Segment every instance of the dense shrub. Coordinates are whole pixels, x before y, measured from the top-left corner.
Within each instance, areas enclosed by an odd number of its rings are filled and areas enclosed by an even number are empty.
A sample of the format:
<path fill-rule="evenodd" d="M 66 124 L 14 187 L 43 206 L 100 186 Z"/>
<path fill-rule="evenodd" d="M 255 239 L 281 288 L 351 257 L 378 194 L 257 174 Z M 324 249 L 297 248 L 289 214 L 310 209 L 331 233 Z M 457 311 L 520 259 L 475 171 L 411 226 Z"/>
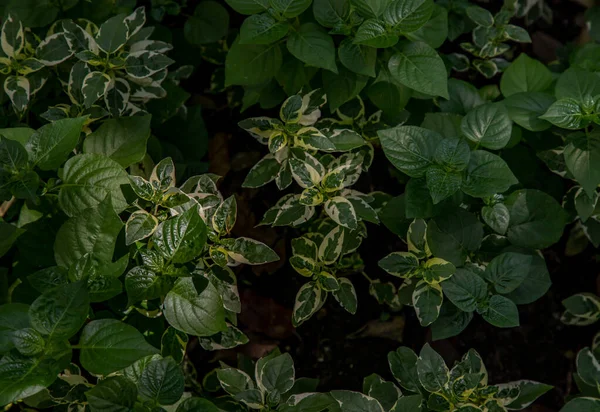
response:
<path fill-rule="evenodd" d="M 251 289 L 253 281 L 237 268 L 243 265 L 285 264 L 302 277 L 290 315 L 293 328 L 319 322 L 329 307 L 342 307 L 345 318 L 358 314 L 365 298 L 380 305 L 382 321 L 402 310 L 417 320 L 415 327 L 430 327 L 430 342 L 456 337 L 480 317 L 495 328 L 517 328 L 521 323 L 520 309 L 543 298 L 553 287 L 545 251 L 565 238 L 566 255 L 575 256 L 600 245 L 600 211 L 597 206 L 600 175 L 600 9 L 592 7 L 586 12 L 588 41 L 562 48 L 548 65 L 532 57 L 527 23 L 552 19 L 552 9 L 543 1 L 506 0 L 501 4 L 476 4 L 467 0 L 151 0 L 5 0 L 0 38 L 1 114 L 0 141 L 0 404 L 6 408 L 108 411 L 166 411 L 403 412 L 426 411 L 494 412 L 526 409 L 554 387 L 530 379 L 490 384 L 484 358 L 473 348 L 451 365 L 428 343 L 401 347 L 387 355 L 389 368 L 367 376 L 361 388 L 318 388 L 319 380 L 296 376 L 292 350 L 273 349 L 254 359 L 240 354 L 236 365 L 200 366 L 190 355 L 214 351 L 218 357 L 253 341 L 239 317 L 245 307 L 237 282 Z M 236 134 L 253 137 L 264 149 L 261 157 L 252 160 L 244 179 L 230 191 L 204 160 L 210 143 L 200 107 L 217 108 L 196 96 L 200 90 L 222 104 L 227 120 L 217 127 L 239 120 Z M 561 412 L 600 412 L 600 333 L 591 342 L 573 342 L 576 393 L 562 399 Z M 563 301 L 562 323 L 572 328 L 593 325 L 600 319 L 600 297 L 583 290 Z M 258 227 L 275 227 L 288 248 L 256 231 L 248 237 L 248 219 L 234 192 L 263 190 L 266 207 Z M 389 245 L 371 236 L 377 225 L 391 233 Z M 363 253 L 370 242 L 376 242 L 377 257 Z M 212 133 L 211 144 L 223 144 L 224 134 Z M 239 214 L 243 229 L 235 229 Z"/>

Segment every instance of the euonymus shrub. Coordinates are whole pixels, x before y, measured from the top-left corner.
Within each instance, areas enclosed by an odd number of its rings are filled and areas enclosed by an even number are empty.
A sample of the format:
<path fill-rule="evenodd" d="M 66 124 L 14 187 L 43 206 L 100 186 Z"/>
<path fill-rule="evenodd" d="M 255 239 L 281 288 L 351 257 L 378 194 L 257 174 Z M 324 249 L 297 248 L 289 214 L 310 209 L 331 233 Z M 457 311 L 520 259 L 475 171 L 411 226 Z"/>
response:
<path fill-rule="evenodd" d="M 551 386 L 528 380 L 492 385 L 488 383 L 488 373 L 479 354 L 472 349 L 450 369 L 441 356 L 426 343 L 418 356 L 410 348 L 402 347 L 387 355 L 391 372 L 397 383 L 386 381 L 376 373 L 364 378 L 363 393 L 344 390 L 337 390 L 326 393 L 315 392 L 318 381 L 304 378 L 296 379 L 293 361 L 289 354 L 282 354 L 277 350 L 262 358 L 253 365 L 240 364 L 238 369 L 224 365 L 216 372 L 222 388 L 234 399 L 246 405 L 249 409 L 260 410 L 329 412 L 370 412 L 459 411 L 464 412 L 521 410 L 528 407 L 540 396 L 550 390 Z"/>

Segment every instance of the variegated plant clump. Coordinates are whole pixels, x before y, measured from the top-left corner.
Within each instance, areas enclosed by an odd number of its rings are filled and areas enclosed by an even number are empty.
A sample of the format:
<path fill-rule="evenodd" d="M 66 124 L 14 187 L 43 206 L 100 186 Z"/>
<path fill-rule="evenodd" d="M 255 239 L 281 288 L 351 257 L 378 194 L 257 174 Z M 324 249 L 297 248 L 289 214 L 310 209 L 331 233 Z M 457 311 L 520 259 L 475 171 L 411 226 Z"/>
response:
<path fill-rule="evenodd" d="M 304 94 L 300 93 L 292 96 L 283 103 L 280 112 L 280 120 L 263 117 L 243 120 L 240 125 L 260 142 L 268 146 L 270 152 L 253 167 L 244 183 L 244 187 L 259 187 L 274 181 L 282 191 L 294 181 L 302 188 L 302 193 L 285 195 L 271 208 L 267 211 L 260 224 L 276 226 L 298 226 L 313 221 L 312 230 L 300 238 L 292 240 L 293 257 L 289 261 L 297 272 L 312 279 L 298 291 L 293 316 L 293 324 L 300 325 L 323 306 L 329 293 L 350 313 L 355 313 L 357 306 L 356 294 L 352 282 L 343 273 L 359 271 L 362 265 L 360 257 L 355 253 L 366 234 L 365 222 L 380 223 L 377 213 L 371 205 L 375 199 L 371 196 L 351 189 L 364 171 L 368 170 L 373 159 L 373 147 L 366 139 L 362 130 L 369 121 L 374 124 L 379 120 L 378 115 L 364 120 L 364 105 L 361 100 L 337 110 L 338 119 L 321 119 L 321 108 L 326 102 L 326 96 L 320 88 Z M 317 214 L 317 209 L 323 206 L 321 213 Z"/>
<path fill-rule="evenodd" d="M 268 146 L 270 152 L 254 166 L 244 182 L 244 186 L 253 188 L 260 187 L 274 181 L 280 190 L 287 188 L 294 181 L 304 190 L 299 194 L 287 195 L 281 198 L 276 205 L 267 212 L 261 224 L 269 224 L 275 226 L 297 226 L 308 221 L 315 215 L 316 207 L 322 205 L 325 213 L 338 224 L 352 230 L 357 229 L 358 223 L 362 220 L 378 223 L 377 215 L 369 204 L 369 196 L 351 189 L 359 178 L 362 172 L 368 170 L 373 159 L 373 147 L 357 132 L 349 128 L 331 127 L 331 122 L 320 126 L 318 121 L 321 115 L 320 109 L 326 102 L 326 96 L 320 88 L 305 94 L 298 94 L 290 97 L 283 104 L 280 111 L 281 120 L 263 117 L 246 119 L 239 124 L 260 142 Z M 341 153 L 337 158 L 333 153 Z"/>
<path fill-rule="evenodd" d="M 127 221 L 125 229 L 127 245 L 135 244 L 137 265 L 125 275 L 125 287 L 130 304 L 144 315 L 153 316 L 160 312 L 160 307 L 151 307 L 153 299 L 160 299 L 165 318 L 177 330 L 200 337 L 200 344 L 207 350 L 226 349 L 248 342 L 247 338 L 236 326 L 241 307 L 236 276 L 230 268 L 242 264 L 258 265 L 279 260 L 278 255 L 263 243 L 244 237 L 234 238 L 230 237 L 237 215 L 237 207 L 234 195 L 224 200 L 215 183 L 219 177 L 209 174 L 191 177 L 179 187 L 175 186 L 175 168 L 171 158 L 166 158 L 156 165 L 148 180 L 139 176 L 129 176 L 131 186 L 138 198 L 134 203 L 135 210 Z M 194 306 L 189 297 L 202 301 L 202 306 L 210 315 L 210 321 L 204 316 L 192 316 L 193 312 L 185 311 L 191 317 L 183 319 L 180 304 Z"/>
<path fill-rule="evenodd" d="M 487 370 L 480 355 L 472 348 L 450 369 L 443 358 L 426 343 L 418 355 L 408 347 L 401 347 L 387 355 L 391 372 L 396 382 L 386 381 L 380 376 L 374 373 L 363 379 L 363 393 L 349 390 L 336 390 L 329 392 L 316 392 L 318 379 L 297 378 L 292 357 L 287 353 L 283 354 L 277 349 L 255 362 L 252 369 L 240 364 L 239 369 L 223 365 L 216 373 L 222 389 L 233 399 L 246 405 L 249 409 L 288 412 L 304 411 L 359 412 L 434 412 L 438 411 L 459 412 L 505 412 L 509 410 L 522 410 L 528 407 L 539 397 L 551 389 L 549 385 L 529 380 L 523 380 L 501 384 L 489 384 Z"/>
<path fill-rule="evenodd" d="M 8 95 L 16 112 L 21 115 L 27 110 L 34 96 L 43 86 L 51 75 L 56 75 L 62 84 L 70 102 L 52 106 L 41 116 L 50 121 L 72 117 L 89 116 L 89 122 L 108 116 L 129 116 L 143 111 L 143 105 L 150 100 L 166 97 L 166 90 L 160 85 L 168 76 L 167 67 L 174 62 L 164 54 L 172 48 L 170 44 L 149 39 L 153 31 L 153 27 L 144 27 L 146 20 L 145 8 L 140 7 L 130 14 L 121 14 L 108 19 L 99 27 L 88 20 L 59 20 L 51 26 L 43 40 L 39 38 L 12 16 L 8 16 L 2 27 L 1 47 L 3 52 L 1 73 L 8 75 L 4 83 L 4 90 Z"/>

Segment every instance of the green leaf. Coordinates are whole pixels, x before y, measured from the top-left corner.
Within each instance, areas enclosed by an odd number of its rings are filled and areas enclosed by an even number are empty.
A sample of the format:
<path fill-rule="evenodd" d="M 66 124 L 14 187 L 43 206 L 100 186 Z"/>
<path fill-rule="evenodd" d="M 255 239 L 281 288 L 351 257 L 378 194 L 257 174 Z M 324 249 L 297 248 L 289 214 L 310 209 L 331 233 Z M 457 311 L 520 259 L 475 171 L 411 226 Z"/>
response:
<path fill-rule="evenodd" d="M 407 252 L 394 252 L 379 261 L 378 265 L 389 274 L 399 277 L 409 277 L 411 273 L 419 268 L 419 260 L 414 254 Z"/>
<path fill-rule="evenodd" d="M 494 326 L 504 328 L 519 326 L 519 315 L 517 307 L 510 299 L 500 295 L 493 295 L 490 299 L 488 307 L 481 314 L 485 320 Z"/>
<path fill-rule="evenodd" d="M 19 142 L 15 140 L 10 140 L 0 135 L 0 172 L 8 172 L 12 174 L 17 174 L 23 169 L 27 167 L 28 161 L 28 154 L 24 146 Z"/>
<path fill-rule="evenodd" d="M 539 254 L 532 254 L 528 267 L 528 273 L 524 280 L 518 288 L 507 295 L 507 297 L 517 304 L 530 304 L 546 294 L 552 284 L 545 261 Z"/>
<path fill-rule="evenodd" d="M 430 19 L 416 31 L 406 34 L 407 38 L 414 41 L 421 41 L 426 43 L 430 46 L 435 49 L 439 48 L 444 43 L 448 36 L 448 10 L 440 5 L 434 4 L 433 7 L 433 12 Z"/>
<path fill-rule="evenodd" d="M 600 167 L 598 166 L 600 161 L 600 133 L 594 132 L 584 135 L 575 135 L 569 141 L 564 150 L 564 160 L 569 172 L 573 175 L 575 179 L 583 188 L 589 196 L 593 196 L 596 192 L 597 187 L 600 183 Z"/>
<path fill-rule="evenodd" d="M 229 14 L 226 8 L 217 1 L 201 1 L 196 7 L 192 16 L 187 19 L 184 25 L 184 32 L 185 38 L 191 45 L 202 45 L 216 42 L 223 38 L 227 35 L 229 28 Z"/>
<path fill-rule="evenodd" d="M 28 397 L 37 393 L 42 389 L 47 387 L 57 379 L 57 375 L 67 366 L 71 358 L 71 351 L 69 347 L 61 344 L 50 348 L 46 357 L 27 357 L 22 355 L 17 352 L 12 352 L 0 359 L 0 405 L 6 405 Z"/>
<path fill-rule="evenodd" d="M 563 233 L 563 229 L 567 221 L 567 214 L 553 198 L 547 194 L 538 190 L 528 189 L 522 189 L 512 193 L 506 200 L 505 203 L 510 212 L 510 222 L 507 236 L 511 243 L 515 245 L 528 248 L 539 249 L 545 248 L 550 246 L 558 241 Z"/>
<path fill-rule="evenodd" d="M 164 301 L 164 313 L 165 317 L 171 326 L 179 330 L 194 336 L 210 336 L 222 331 L 226 330 L 225 315 L 221 296 L 213 285 L 209 282 L 204 290 L 198 292 L 191 278 L 179 278 L 175 285 L 167 295 Z"/>
<path fill-rule="evenodd" d="M 325 69 L 337 73 L 337 67 L 335 61 L 335 48 L 332 37 L 326 33 L 317 25 L 313 23 L 305 23 L 288 37 L 287 43 L 287 47 L 290 53 L 295 57 L 308 65 Z"/>
<path fill-rule="evenodd" d="M 375 69 L 376 63 L 377 51 L 375 48 L 357 44 L 354 44 L 351 39 L 347 38 L 342 41 L 338 49 L 338 54 L 340 62 L 348 69 L 355 73 L 367 76 L 374 77 L 377 75 Z"/>
<path fill-rule="evenodd" d="M 257 188 L 266 185 L 275 179 L 281 168 L 280 164 L 273 155 L 269 154 L 257 162 L 252 168 L 246 177 L 241 187 L 250 188 Z"/>
<path fill-rule="evenodd" d="M 269 7 L 269 0 L 226 0 L 227 4 L 240 14 L 249 15 L 266 11 Z"/>
<path fill-rule="evenodd" d="M 23 234 L 26 230 L 19 228 L 13 224 L 11 224 L 4 222 L 0 222 L 0 257 L 4 256 L 10 249 L 19 236 Z"/>
<path fill-rule="evenodd" d="M 274 17 L 266 13 L 249 16 L 244 21 L 240 30 L 240 44 L 270 44 L 284 37 L 288 32 L 290 25 L 286 22 L 277 21 Z"/>
<path fill-rule="evenodd" d="M 151 361 L 144 369 L 138 382 L 139 394 L 143 399 L 148 400 L 161 405 L 172 405 L 180 399 L 184 391 L 184 378 L 183 373 L 180 367 L 171 357 Z"/>
<path fill-rule="evenodd" d="M 435 132 L 415 126 L 399 126 L 394 128 L 379 131 L 378 135 L 386 156 L 394 166 L 404 173 L 412 177 L 420 177 L 424 176 L 427 169 L 432 163 L 435 151 L 438 145 L 442 140 L 441 136 Z"/>
<path fill-rule="evenodd" d="M 323 292 L 315 282 L 308 282 L 300 288 L 296 296 L 292 318 L 292 324 L 297 327 L 312 316 L 316 311 L 320 309 L 324 300 Z"/>
<path fill-rule="evenodd" d="M 129 29 L 125 21 L 126 14 L 119 14 L 119 15 L 112 17 L 101 25 L 95 39 L 98 46 L 105 52 L 109 54 L 114 53 L 122 47 L 127 42 L 129 35 Z"/>
<path fill-rule="evenodd" d="M 278 43 L 267 45 L 241 45 L 239 37 L 233 44 L 227 54 L 225 65 L 225 86 L 238 85 L 243 85 L 248 86 L 262 84 L 274 77 L 278 72 L 282 64 L 282 54 L 281 49 Z M 254 70 L 247 70 L 251 66 Z"/>
<path fill-rule="evenodd" d="M 506 97 L 522 92 L 543 92 L 548 90 L 554 80 L 551 72 L 543 63 L 531 58 L 525 53 L 521 53 L 518 58 L 513 61 L 510 66 L 506 69 L 501 78 L 500 87 L 502 94 Z"/>
<path fill-rule="evenodd" d="M 443 295 L 441 286 L 437 283 L 431 284 L 421 280 L 416 285 L 412 298 L 412 303 L 421 326 L 429 326 L 438 318 L 443 300 Z"/>
<path fill-rule="evenodd" d="M 512 186 L 518 183 L 518 181 L 504 160 L 500 157 L 489 152 L 481 150 L 472 151 L 471 154 L 466 177 L 461 188 L 463 192 L 471 196 L 483 198 L 491 196 L 498 193 L 504 193 Z"/>
<path fill-rule="evenodd" d="M 268 393 L 276 392 L 280 394 L 283 394 L 290 390 L 294 384 L 295 375 L 294 364 L 291 356 L 287 353 L 285 353 L 268 360 L 259 370 L 257 366 L 257 377 L 256 377 L 259 388 L 263 389 Z"/>
<path fill-rule="evenodd" d="M 85 138 L 83 149 L 85 153 L 94 153 L 101 154 L 112 159 L 124 167 L 127 167 L 134 163 L 141 162 L 146 153 L 146 143 L 150 135 L 150 125 L 151 115 L 144 116 L 125 117 L 107 120 L 96 130 Z"/>
<path fill-rule="evenodd" d="M 73 283 L 62 285 L 47 291 L 35 300 L 29 308 L 29 314 L 31 326 L 43 335 L 48 336 L 48 340 L 57 339 L 68 339 L 77 333 L 87 318 L 90 309 L 89 306 L 90 302 L 85 280 Z"/>
<path fill-rule="evenodd" d="M 365 86 L 367 83 L 367 78 L 362 75 L 358 75 L 342 66 L 337 74 L 330 71 L 322 71 L 323 87 L 327 94 L 327 98 L 331 112 L 333 112 L 345 103 L 356 97 Z"/>
<path fill-rule="evenodd" d="M 528 276 L 534 259 L 534 256 L 517 253 L 510 252 L 499 255 L 492 260 L 486 268 L 484 276 L 493 284 L 497 293 L 503 294 L 507 294 L 518 288 Z"/>
<path fill-rule="evenodd" d="M 179 403 L 177 407 L 176 412 L 194 412 L 198 411 L 207 412 L 220 412 L 221 410 L 217 406 L 207 399 L 203 398 L 191 397 L 183 400 L 183 402 Z"/>
<path fill-rule="evenodd" d="M 350 0 L 315 0 L 313 3 L 313 12 L 316 20 L 321 26 L 329 28 L 334 28 L 342 25 L 348 17 L 350 13 Z"/>
<path fill-rule="evenodd" d="M 393 376 L 403 388 L 411 392 L 420 392 L 420 385 L 417 369 L 418 358 L 414 351 L 407 347 L 400 347 L 394 352 L 388 352 L 388 362 Z"/>
<path fill-rule="evenodd" d="M 433 0 L 409 0 L 405 1 L 392 1 L 385 10 L 383 16 L 383 20 L 388 24 L 394 27 L 394 30 L 404 34 L 414 32 L 423 26 L 432 16 L 434 4 Z"/>
<path fill-rule="evenodd" d="M 116 241 L 123 225 L 121 220 L 113 209 L 109 196 L 95 207 L 88 208 L 79 215 L 68 220 L 58 230 L 54 246 L 54 255 L 58 265 L 68 268 L 88 253 L 95 261 L 105 264 L 112 262 Z"/>
<path fill-rule="evenodd" d="M 465 11 L 468 17 L 479 26 L 487 27 L 488 28 L 494 26 L 494 19 L 492 14 L 487 10 L 481 7 L 477 6 L 468 6 Z"/>
<path fill-rule="evenodd" d="M 126 65 L 125 69 L 128 75 L 135 79 L 145 79 L 165 69 L 174 62 L 165 55 L 161 53 L 144 50 L 140 50 L 129 54 L 126 59 Z"/>
<path fill-rule="evenodd" d="M 546 113 L 549 108 L 555 100 L 552 96 L 546 93 L 535 92 L 514 93 L 504 101 L 504 103 L 511 119 L 520 126 L 531 131 L 543 131 L 551 127 L 551 123 L 539 117 Z"/>
<path fill-rule="evenodd" d="M 30 160 L 35 168 L 36 166 L 43 170 L 56 170 L 61 166 L 79 142 L 79 137 L 86 119 L 85 117 L 80 117 L 76 118 L 59 120 L 43 126 L 31 135 L 25 146 L 30 156 Z"/>
<path fill-rule="evenodd" d="M 311 4 L 312 0 L 270 0 L 269 3 L 272 8 L 278 13 L 287 19 L 293 18 L 303 13 Z"/>
<path fill-rule="evenodd" d="M 452 171 L 463 171 L 468 166 L 471 151 L 469 146 L 466 141 L 456 138 L 444 138 L 437 147 L 434 156 L 435 161 L 443 167 Z"/>
<path fill-rule="evenodd" d="M 343 390 L 336 390 L 331 392 L 331 396 L 338 402 L 340 409 L 345 412 L 384 412 L 384 410 L 378 401 L 371 397 L 358 392 L 355 392 Z"/>
<path fill-rule="evenodd" d="M 134 327 L 114 319 L 93 320 L 85 326 L 81 335 L 79 343 L 81 364 L 89 373 L 104 375 L 126 368 L 137 360 L 160 352 L 155 348 L 148 344 L 141 333 Z"/>
<path fill-rule="evenodd" d="M 426 177 L 427 187 L 428 187 L 434 204 L 438 204 L 445 199 L 451 196 L 461 188 L 463 178 L 460 172 L 453 171 L 437 165 L 433 165 L 427 168 Z"/>
<path fill-rule="evenodd" d="M 600 80 L 595 73 L 574 67 L 571 67 L 561 74 L 557 81 L 555 89 L 555 94 L 557 99 L 561 99 L 570 98 L 575 100 L 580 103 L 584 103 L 591 100 L 594 97 L 600 95 Z"/>
<path fill-rule="evenodd" d="M 473 312 L 464 312 L 451 303 L 449 299 L 444 301 L 438 319 L 432 325 L 432 338 L 434 341 L 453 337 L 458 335 L 465 330 L 474 317 Z"/>
<path fill-rule="evenodd" d="M 182 214 L 161 223 L 152 237 L 155 245 L 164 257 L 175 263 L 186 263 L 197 257 L 203 250 L 206 243 L 207 228 L 200 216 L 198 207 L 194 206 L 186 211 Z"/>
<path fill-rule="evenodd" d="M 481 244 L 483 236 L 483 226 L 474 215 L 460 208 L 456 208 L 434 218 L 428 223 L 427 232 L 427 242 L 434 256 L 444 259 L 452 263 L 457 267 L 462 266 L 470 253 L 478 250 Z"/>
<path fill-rule="evenodd" d="M 111 159 L 98 154 L 82 154 L 71 158 L 65 163 L 63 174 L 63 183 L 58 196 L 60 206 L 68 216 L 76 216 L 86 209 L 96 206 L 110 194 L 114 210 L 118 213 L 125 209 L 127 203 L 121 190 L 121 185 L 128 184 L 127 174 L 120 165 Z"/>
<path fill-rule="evenodd" d="M 510 140 L 512 129 L 512 122 L 504 105 L 499 103 L 488 103 L 477 107 L 469 112 L 462 120 L 461 125 L 461 129 L 464 135 L 470 140 L 477 144 L 489 149 L 496 150 L 502 149 Z"/>
<path fill-rule="evenodd" d="M 448 368 L 445 363 L 444 359 L 426 343 L 420 353 L 416 364 L 418 376 L 421 383 L 426 390 L 430 392 L 437 392 L 444 388 L 449 381 L 450 377 L 450 373 Z"/>
<path fill-rule="evenodd" d="M 29 328 L 17 330 L 12 333 L 12 341 L 14 346 L 22 355 L 29 356 L 34 356 L 40 354 L 45 348 L 46 343 L 44 339 L 35 329 Z"/>
<path fill-rule="evenodd" d="M 589 397 L 584 397 L 580 398 L 576 398 L 568 402 L 559 412 L 596 412 L 600 411 L 600 399 L 593 398 Z"/>
<path fill-rule="evenodd" d="M 497 233 L 501 235 L 505 234 L 508 228 L 510 216 L 508 209 L 503 203 L 497 203 L 492 206 L 484 206 L 481 212 L 481 216 L 484 222 Z"/>
<path fill-rule="evenodd" d="M 455 113 L 463 115 L 474 109 L 476 107 L 485 103 L 478 91 L 472 84 L 461 80 L 453 79 L 448 79 L 449 100 L 444 100 L 440 99 L 439 102 L 440 108 L 445 112 Z"/>
<path fill-rule="evenodd" d="M 174 281 L 171 277 L 158 275 L 151 270 L 138 266 L 131 269 L 125 276 L 125 286 L 128 298 L 128 304 L 131 305 L 141 301 L 159 298 L 165 296 L 173 286 Z"/>
<path fill-rule="evenodd" d="M 138 389 L 135 384 L 124 376 L 114 376 L 109 378 L 99 381 L 97 385 L 85 392 L 85 396 L 89 404 L 90 409 L 94 412 L 98 411 L 120 411 L 131 410 L 136 402 Z"/>
<path fill-rule="evenodd" d="M 373 48 L 388 48 L 393 46 L 398 43 L 399 39 L 398 35 L 393 32 L 389 31 L 383 22 L 377 19 L 368 19 L 361 24 L 357 31 L 353 41 L 353 44 L 367 46 Z"/>
<path fill-rule="evenodd" d="M 579 103 L 576 100 L 570 98 L 560 99 L 553 103 L 543 115 L 538 118 L 548 121 L 556 126 L 566 129 L 575 130 L 583 128 L 589 125 L 590 121 L 583 111 L 583 109 Z"/>
<path fill-rule="evenodd" d="M 354 286 L 350 280 L 346 278 L 338 278 L 339 285 L 339 289 L 332 292 L 332 294 L 336 300 L 345 310 L 351 314 L 355 314 L 357 310 L 357 297 L 356 292 Z"/>
<path fill-rule="evenodd" d="M 393 55 L 390 59 L 388 65 L 391 74 L 401 83 L 410 88 L 422 93 L 434 96 L 439 96 L 449 99 L 447 80 L 447 73 L 443 62 L 435 50 L 425 43 L 419 42 L 412 42 L 403 46 L 400 51 Z"/>
<path fill-rule="evenodd" d="M 21 329 L 24 329 L 30 327 L 28 311 L 30 306 L 20 303 L 8 303 L 0 306 L 0 353 L 4 353 L 13 348 L 12 337 L 13 333 Z"/>
<path fill-rule="evenodd" d="M 475 311 L 478 302 L 488 296 L 487 284 L 481 277 L 469 270 L 464 268 L 458 268 L 452 277 L 442 283 L 442 288 L 445 296 L 457 307 L 462 311 L 467 312 L 471 312 Z"/>
<path fill-rule="evenodd" d="M 359 14 L 365 17 L 377 18 L 382 15 L 388 4 L 388 1 L 384 0 L 350 0 L 350 3 L 355 7 Z"/>

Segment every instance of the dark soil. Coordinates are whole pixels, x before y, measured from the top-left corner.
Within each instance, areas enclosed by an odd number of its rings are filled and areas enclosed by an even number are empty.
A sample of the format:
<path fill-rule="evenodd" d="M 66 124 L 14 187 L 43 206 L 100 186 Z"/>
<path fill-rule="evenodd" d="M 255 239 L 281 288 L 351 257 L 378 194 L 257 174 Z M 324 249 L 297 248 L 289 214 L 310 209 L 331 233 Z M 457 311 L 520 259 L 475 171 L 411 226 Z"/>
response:
<path fill-rule="evenodd" d="M 258 190 L 241 189 L 241 183 L 250 168 L 267 150 L 235 125 L 243 118 L 270 114 L 254 107 L 243 114 L 227 108 L 225 98 L 205 93 L 209 74 L 216 67 L 206 64 L 184 87 L 197 92 L 193 99 L 205 105 L 204 117 L 211 139 L 209 153 L 210 171 L 225 176 L 220 185 L 224 195 L 236 194 L 240 212 L 235 235 L 253 236 L 273 245 L 282 258 L 282 262 L 259 268 L 244 267 L 238 274 L 244 305 L 240 319 L 241 328 L 251 337 L 251 342 L 238 350 L 255 357 L 277 345 L 292 354 L 295 361 L 297 376 L 320 378 L 320 390 L 342 389 L 361 390 L 363 378 L 374 372 L 388 380 L 392 379 L 387 362 L 387 354 L 403 344 L 417 351 L 432 338 L 428 330 L 420 326 L 412 309 L 408 308 L 396 314 L 390 314 L 368 294 L 368 281 L 359 274 L 351 275 L 359 297 L 359 310 L 354 316 L 347 313 L 332 299 L 310 320 L 296 330 L 291 327 L 289 319 L 296 292 L 306 280 L 297 275 L 285 262 L 290 240 L 298 233 L 288 228 L 254 228 L 267 208 L 273 205 L 282 195 L 273 184 Z M 489 325 L 478 316 L 460 336 L 432 343 L 450 364 L 471 348 L 475 348 L 484 358 L 492 384 L 521 379 L 532 379 L 554 385 L 555 389 L 543 397 L 530 411 L 559 411 L 569 393 L 577 391 L 572 381 L 575 354 L 582 348 L 590 344 L 597 327 L 564 326 L 560 321 L 563 299 L 577 292 L 598 292 L 597 276 L 600 272 L 600 266 L 592 245 L 575 257 L 565 257 L 566 234 L 562 241 L 544 253 L 553 283 L 551 290 L 534 304 L 519 306 L 521 327 L 502 330 Z M 574 1 L 550 0 L 555 15 L 553 24 L 536 23 L 528 27 L 535 43 L 520 49 L 543 61 L 550 61 L 556 54 L 556 47 L 576 40 L 581 32 L 583 7 Z M 403 249 L 400 240 L 384 227 L 368 224 L 369 237 L 363 242 L 360 252 L 366 264 L 365 271 L 370 277 L 389 281 L 394 280 L 377 267 L 377 261 L 392 251 Z M 373 168 L 359 183 L 364 192 L 379 190 L 395 195 L 403 193 L 403 186 L 390 176 L 387 159 L 379 152 Z M 218 358 L 235 359 L 233 353 L 215 354 L 196 349 L 191 355 L 200 372 L 206 372 L 217 365 L 208 362 Z M 391 331 L 378 331 L 381 336 L 357 337 L 357 331 L 370 322 L 377 327 L 382 325 L 377 320 L 400 315 Z M 392 339 L 400 331 L 402 343 Z M 496 8 L 496 2 L 491 1 L 490 8 Z M 232 22 L 238 22 L 240 16 L 234 16 Z M 270 113 L 277 118 L 277 111 Z"/>

